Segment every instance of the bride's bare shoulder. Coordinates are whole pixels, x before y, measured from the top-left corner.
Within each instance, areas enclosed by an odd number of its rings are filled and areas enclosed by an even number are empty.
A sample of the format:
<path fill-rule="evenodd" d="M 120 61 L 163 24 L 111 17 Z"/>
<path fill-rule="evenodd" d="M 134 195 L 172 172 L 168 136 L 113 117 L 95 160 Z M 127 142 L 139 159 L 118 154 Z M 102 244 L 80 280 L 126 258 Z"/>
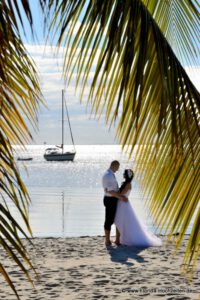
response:
<path fill-rule="evenodd" d="M 127 188 L 129 189 L 133 188 L 132 187 L 131 183 L 127 183 Z"/>
<path fill-rule="evenodd" d="M 123 189 L 123 190 L 127 190 L 126 191 L 130 189 L 131 189 L 131 183 L 126 183 Z"/>

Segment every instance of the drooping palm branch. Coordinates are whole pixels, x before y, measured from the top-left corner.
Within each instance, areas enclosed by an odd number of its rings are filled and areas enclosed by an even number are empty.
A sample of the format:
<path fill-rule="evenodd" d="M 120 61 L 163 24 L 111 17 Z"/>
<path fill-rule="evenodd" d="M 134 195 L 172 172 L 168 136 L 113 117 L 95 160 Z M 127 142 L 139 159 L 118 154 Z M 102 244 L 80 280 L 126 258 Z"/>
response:
<path fill-rule="evenodd" d="M 193 217 L 193 225 L 185 255 L 184 264 L 188 267 L 197 260 L 200 240 L 199 176 L 200 148 L 200 125 L 199 118 L 200 96 L 181 64 L 198 64 L 198 39 L 200 32 L 198 11 L 199 7 L 198 2 L 194 0 L 175 1 L 137 0 L 118 1 L 78 0 L 76 1 L 47 1 L 50 9 L 54 9 L 53 17 L 50 28 L 50 32 L 58 45 L 66 47 L 64 70 L 65 77 L 69 82 L 73 74 L 77 74 L 77 84 L 82 83 L 82 95 L 86 86 L 90 85 L 89 101 L 92 105 L 93 111 L 101 116 L 102 111 L 106 111 L 106 122 L 118 124 L 116 135 L 120 144 L 129 146 L 131 158 L 135 147 L 137 149 L 134 159 L 136 166 L 136 173 L 143 184 L 151 214 L 160 229 L 164 228 L 170 239 L 174 233 L 180 232 L 175 241 L 178 248 Z M 78 31 L 75 30 L 80 23 Z"/>
<path fill-rule="evenodd" d="M 28 239 L 27 235 L 19 224 L 18 220 L 14 219 L 7 204 L 8 197 L 13 202 L 25 224 L 30 235 L 31 233 L 27 209 L 30 199 L 26 188 L 21 178 L 14 159 L 12 144 L 18 144 L 22 145 L 26 144 L 30 141 L 31 137 L 27 122 L 31 123 L 34 128 L 36 125 L 36 115 L 39 102 L 41 102 L 41 93 L 35 68 L 33 62 L 28 56 L 19 34 L 19 19 L 23 27 L 23 22 L 20 11 L 18 6 L 19 2 L 7 1 L 2 0 L 0 3 L 0 101 L 0 245 L 26 275 L 29 281 L 32 281 L 28 271 L 29 268 L 34 269 L 26 249 L 19 236 L 19 233 Z M 0 261 L 0 271 L 3 276 L 15 293 L 19 300 L 19 297 L 16 289 L 4 265 L 4 261 Z M 27 1 L 22 1 L 22 8 L 27 16 L 31 26 L 32 22 L 31 12 Z"/>

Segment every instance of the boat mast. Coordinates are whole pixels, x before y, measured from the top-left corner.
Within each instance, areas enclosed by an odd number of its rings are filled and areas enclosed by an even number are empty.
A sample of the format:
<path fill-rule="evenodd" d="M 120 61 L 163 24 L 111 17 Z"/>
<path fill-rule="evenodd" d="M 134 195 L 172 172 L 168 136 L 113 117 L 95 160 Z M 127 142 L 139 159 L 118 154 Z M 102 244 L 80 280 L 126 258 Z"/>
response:
<path fill-rule="evenodd" d="M 76 152 L 75 147 L 74 139 L 73 138 L 72 130 L 70 122 L 68 110 L 67 105 L 65 100 L 65 102 L 66 111 L 67 115 L 68 123 L 70 131 L 72 143 L 73 143 L 74 151 L 75 152 Z"/>
<path fill-rule="evenodd" d="M 64 90 L 62 90 L 62 144 L 61 145 L 62 149 L 62 153 L 63 153 L 64 147 Z"/>

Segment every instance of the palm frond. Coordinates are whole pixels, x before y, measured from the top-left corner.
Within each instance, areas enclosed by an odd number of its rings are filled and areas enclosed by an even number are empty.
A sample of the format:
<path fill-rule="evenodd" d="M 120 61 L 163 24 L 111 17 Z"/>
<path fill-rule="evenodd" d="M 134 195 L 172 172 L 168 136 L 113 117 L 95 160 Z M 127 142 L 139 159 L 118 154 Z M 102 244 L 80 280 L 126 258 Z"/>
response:
<path fill-rule="evenodd" d="M 200 50 L 198 40 L 200 33 L 199 20 L 199 10 L 200 6 L 198 1 L 194 0 L 193 1 L 189 0 L 179 1 L 180 0 L 168 1 L 158 1 L 154 0 L 152 1 L 144 0 L 142 1 L 147 8 L 161 30 L 181 63 L 185 65 L 199 65 L 199 58 Z"/>
<path fill-rule="evenodd" d="M 142 1 L 138 0 L 116 1 L 94 1 L 78 0 L 76 1 L 60 1 L 54 8 L 54 17 L 51 23 L 50 29 L 58 44 L 66 47 L 64 71 L 65 78 L 69 80 L 73 74 L 77 74 L 77 84 L 82 83 L 82 95 L 87 84 L 90 84 L 89 100 L 93 110 L 97 114 L 106 111 L 106 121 L 112 126 L 115 121 L 118 125 L 116 135 L 120 144 L 129 145 L 130 159 L 133 155 L 133 151 L 137 145 L 137 152 L 134 158 L 136 166 L 136 172 L 142 183 L 147 196 L 147 204 L 153 217 L 159 228 L 165 228 L 170 238 L 174 232 L 179 231 L 180 235 L 177 244 L 179 246 L 192 218 L 196 213 L 198 206 L 199 185 L 198 180 L 199 173 L 200 133 L 199 113 L 200 103 L 200 97 L 199 93 L 192 83 L 177 57 L 183 62 L 193 63 L 197 62 L 197 42 L 199 34 L 197 1 L 173 1 L 173 7 L 166 1 Z M 199 222 L 195 221 L 188 245 L 191 256 L 187 263 L 195 263 L 197 253 L 199 249 L 199 235 L 195 234 Z M 87 79 L 93 74 L 91 85 Z M 75 33 L 75 26 L 80 23 L 79 29 Z"/>
<path fill-rule="evenodd" d="M 33 127 L 36 128 L 37 110 L 39 104 L 42 100 L 38 79 L 33 61 L 29 58 L 20 37 L 17 18 L 19 18 L 23 27 L 23 20 L 18 5 L 20 1 L 1 1 L 0 6 L 0 107 L 0 187 L 0 244 L 6 252 L 17 264 L 26 275 L 29 281 L 32 281 L 26 266 L 35 270 L 30 260 L 27 252 L 19 236 L 19 232 L 28 239 L 27 235 L 18 223 L 13 217 L 6 202 L 7 198 L 11 200 L 17 209 L 24 222 L 29 233 L 31 236 L 31 229 L 29 223 L 27 208 L 30 202 L 28 192 L 21 178 L 14 160 L 14 155 L 12 145 L 17 144 L 23 145 L 31 140 L 31 134 L 27 123 L 23 120 L 26 118 Z M 19 298 L 17 291 L 6 269 L 1 261 L 0 267 L 0 271 L 9 285 L 17 296 Z M 20 2 L 32 28 L 32 20 L 29 2 L 25 0 Z"/>
<path fill-rule="evenodd" d="M 12 289 L 14 292 L 18 300 L 20 300 L 19 296 L 13 283 L 10 279 L 10 278 L 7 272 L 6 271 L 6 270 L 0 262 L 0 269 L 1 275 L 2 273 L 6 281 Z"/>

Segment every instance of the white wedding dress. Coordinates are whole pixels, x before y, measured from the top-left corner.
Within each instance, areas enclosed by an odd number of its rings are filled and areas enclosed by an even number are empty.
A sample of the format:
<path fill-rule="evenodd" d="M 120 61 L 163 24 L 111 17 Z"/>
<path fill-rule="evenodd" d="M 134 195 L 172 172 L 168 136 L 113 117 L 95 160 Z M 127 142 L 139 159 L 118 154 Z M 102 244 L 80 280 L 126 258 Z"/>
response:
<path fill-rule="evenodd" d="M 117 209 L 115 217 L 115 224 L 118 229 L 120 233 L 120 242 L 122 245 L 133 246 L 140 246 L 144 247 L 155 246 L 161 246 L 163 241 L 151 233 L 147 231 L 147 229 L 145 225 L 140 221 L 135 212 L 129 201 L 127 202 L 122 201 L 118 200 Z M 123 196 L 129 197 L 131 190 L 130 190 Z"/>

